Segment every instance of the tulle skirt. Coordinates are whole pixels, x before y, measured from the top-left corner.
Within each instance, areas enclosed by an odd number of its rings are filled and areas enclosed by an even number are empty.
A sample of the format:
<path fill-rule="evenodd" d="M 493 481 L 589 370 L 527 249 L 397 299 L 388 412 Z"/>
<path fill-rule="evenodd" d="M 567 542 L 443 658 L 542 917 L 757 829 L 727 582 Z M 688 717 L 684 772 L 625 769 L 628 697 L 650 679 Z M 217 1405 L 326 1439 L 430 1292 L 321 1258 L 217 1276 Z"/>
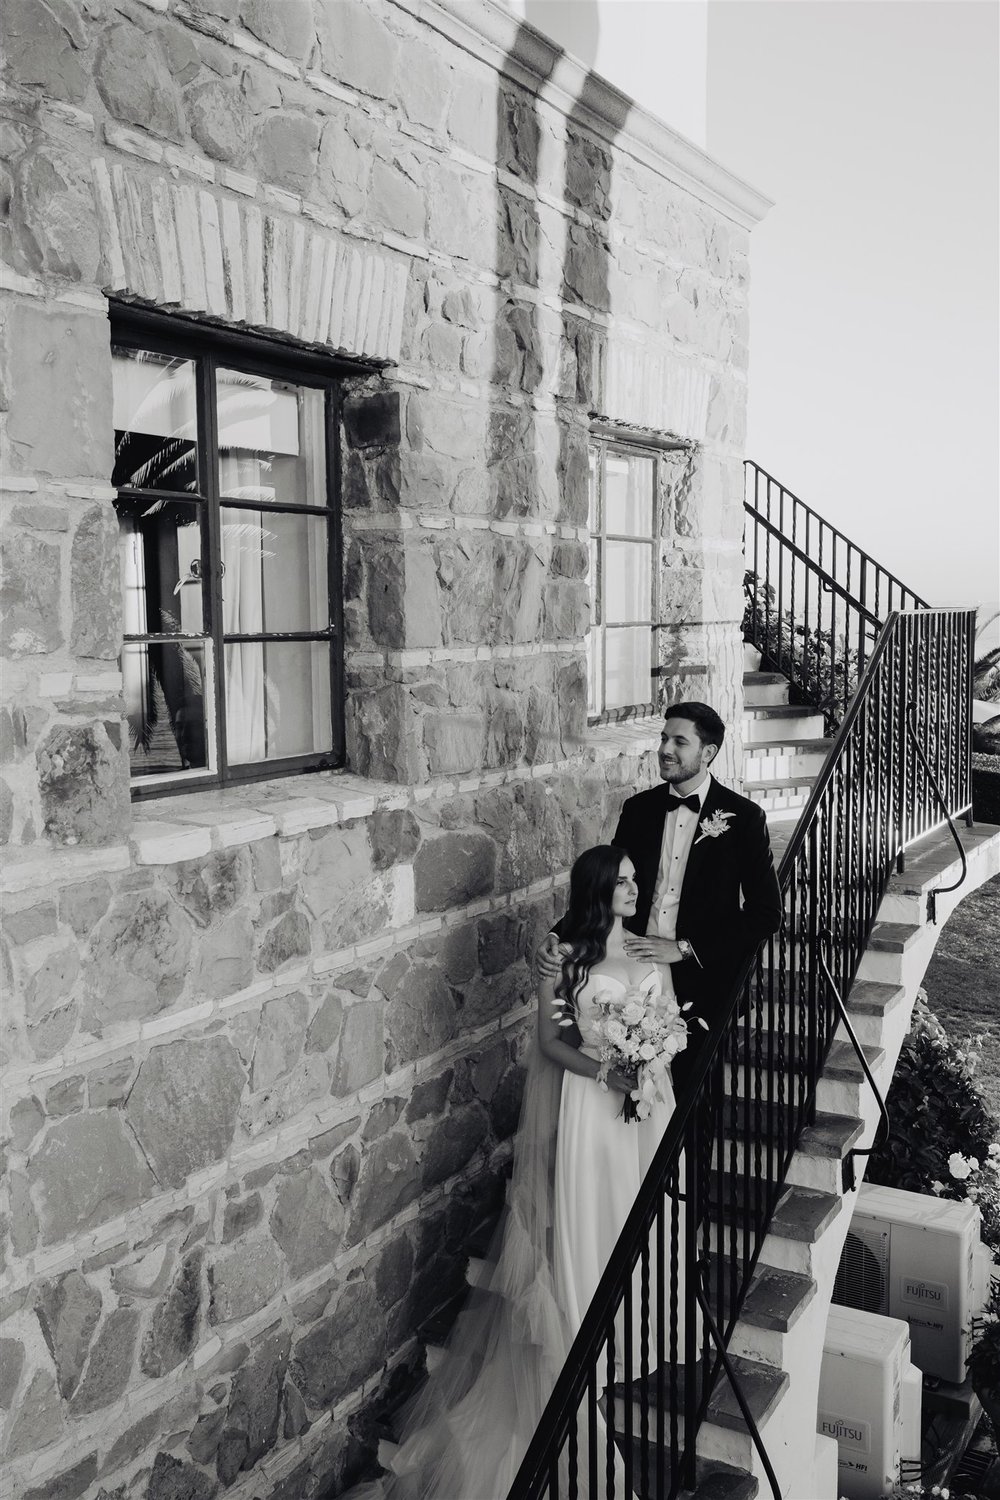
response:
<path fill-rule="evenodd" d="M 648 1120 L 630 1124 L 617 1117 L 623 1097 L 545 1062 L 533 1047 L 505 1211 L 488 1257 L 489 1279 L 474 1290 L 451 1332 L 444 1361 L 416 1394 L 404 1418 L 400 1444 L 386 1478 L 351 1492 L 351 1500 L 505 1500 L 673 1108 L 657 1104 Z M 616 1337 L 618 1378 L 623 1374 L 624 1331 L 620 1318 Z M 606 1432 L 598 1416 L 601 1469 L 605 1468 Z M 639 1339 L 633 1333 L 633 1376 L 639 1374 Z M 587 1500 L 586 1475 L 580 1474 L 578 1496 Z M 638 1288 L 632 1298 L 638 1318 Z M 615 1489 L 624 1495 L 620 1476 Z"/>

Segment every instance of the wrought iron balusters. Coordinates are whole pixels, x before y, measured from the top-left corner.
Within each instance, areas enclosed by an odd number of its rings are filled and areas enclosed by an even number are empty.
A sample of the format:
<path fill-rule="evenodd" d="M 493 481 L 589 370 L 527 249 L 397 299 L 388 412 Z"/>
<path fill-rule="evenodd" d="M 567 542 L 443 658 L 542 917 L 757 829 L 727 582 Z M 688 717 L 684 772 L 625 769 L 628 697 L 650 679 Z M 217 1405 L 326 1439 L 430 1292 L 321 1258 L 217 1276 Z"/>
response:
<path fill-rule="evenodd" d="M 512 1488 L 508 1500 L 575 1495 L 593 1500 L 640 1495 L 669 1500 L 695 1485 L 696 1441 L 716 1381 L 728 1378 L 712 1329 L 728 1342 L 743 1307 L 793 1153 L 815 1112 L 817 1087 L 840 1017 L 834 989 L 848 997 L 896 861 L 929 829 L 968 813 L 971 805 L 971 686 L 974 611 L 922 609 L 889 615 L 868 655 L 856 690 L 844 706 L 832 748 L 777 872 L 786 908 L 785 925 L 744 966 L 665 1133 Z M 898 583 L 870 562 L 852 577 L 885 597 Z M 632 1337 L 632 1306 L 639 1310 L 637 1337 Z M 828 971 L 822 943 L 830 933 Z M 614 1322 L 624 1313 L 620 1339 Z"/>

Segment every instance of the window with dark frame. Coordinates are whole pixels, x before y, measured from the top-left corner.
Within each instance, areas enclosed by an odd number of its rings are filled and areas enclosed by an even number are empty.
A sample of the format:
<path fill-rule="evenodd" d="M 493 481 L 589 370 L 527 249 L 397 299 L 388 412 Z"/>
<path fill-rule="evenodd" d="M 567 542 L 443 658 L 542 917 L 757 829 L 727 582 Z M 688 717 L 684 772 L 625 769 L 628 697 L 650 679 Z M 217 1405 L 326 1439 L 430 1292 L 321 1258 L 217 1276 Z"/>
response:
<path fill-rule="evenodd" d="M 589 714 L 592 720 L 651 710 L 654 703 L 654 649 L 657 614 L 658 452 L 594 436 L 590 443 L 589 566 L 591 622 L 587 640 Z"/>
<path fill-rule="evenodd" d="M 186 324 L 170 331 L 125 317 L 114 321 L 112 335 L 115 465 L 124 611 L 123 676 L 134 792 L 139 795 L 337 766 L 343 762 L 340 541 L 335 484 L 339 400 L 344 370 L 330 373 L 250 339 L 222 339 Z"/>

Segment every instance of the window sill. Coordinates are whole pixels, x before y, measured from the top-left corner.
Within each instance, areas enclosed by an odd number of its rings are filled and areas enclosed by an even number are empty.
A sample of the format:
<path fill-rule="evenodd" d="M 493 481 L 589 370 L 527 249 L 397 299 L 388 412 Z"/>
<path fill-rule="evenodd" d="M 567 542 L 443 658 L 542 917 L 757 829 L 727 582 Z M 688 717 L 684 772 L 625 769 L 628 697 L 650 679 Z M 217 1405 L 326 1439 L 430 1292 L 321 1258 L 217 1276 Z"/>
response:
<path fill-rule="evenodd" d="M 659 741 L 660 719 L 652 718 L 589 727 L 581 741 L 578 755 L 565 762 L 474 774 L 411 787 L 367 780 L 346 772 L 320 773 L 141 801 L 133 806 L 133 821 L 127 842 L 104 848 L 31 846 L 22 850 L 8 846 L 3 863 L 0 890 L 15 893 L 83 880 L 98 874 L 125 871 L 132 865 L 151 866 L 174 864 L 275 836 L 289 837 L 339 825 L 375 812 L 400 809 L 436 798 L 453 797 L 458 790 L 473 790 L 521 780 L 541 779 L 578 764 L 598 764 L 655 750 Z"/>
<path fill-rule="evenodd" d="M 588 727 L 584 737 L 583 744 L 585 758 L 591 762 L 606 761 L 625 755 L 634 755 L 657 749 L 660 740 L 662 720 L 658 713 L 641 719 L 631 719 L 614 723 L 596 724 Z"/>
<path fill-rule="evenodd" d="M 130 839 L 135 862 L 140 865 L 171 864 L 279 835 L 289 837 L 339 825 L 383 809 L 406 806 L 413 792 L 390 783 L 369 781 L 347 773 L 335 772 L 235 785 L 228 788 L 145 800 L 137 804 Z"/>
<path fill-rule="evenodd" d="M 554 764 L 454 777 L 414 787 L 369 780 L 346 772 L 333 772 L 250 784 L 141 802 L 141 815 L 135 815 L 129 842 L 137 865 L 172 864 L 274 836 L 291 837 L 335 826 L 382 811 L 400 809 L 438 797 L 452 797 L 456 791 L 551 775 L 561 768 Z M 580 745 L 580 759 L 593 765 L 654 750 L 660 739 L 660 719 L 651 718 L 588 728 Z"/>

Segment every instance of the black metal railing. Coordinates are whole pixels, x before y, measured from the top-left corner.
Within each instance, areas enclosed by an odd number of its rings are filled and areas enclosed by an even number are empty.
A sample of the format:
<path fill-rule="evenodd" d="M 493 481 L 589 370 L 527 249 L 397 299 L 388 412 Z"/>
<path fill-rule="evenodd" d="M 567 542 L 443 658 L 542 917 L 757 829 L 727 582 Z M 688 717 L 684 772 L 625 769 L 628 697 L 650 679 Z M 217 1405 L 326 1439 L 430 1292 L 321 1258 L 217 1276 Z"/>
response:
<path fill-rule="evenodd" d="M 785 1174 L 802 1132 L 815 1116 L 820 1078 L 840 1020 L 833 989 L 849 995 L 889 878 L 906 848 L 942 821 L 943 809 L 922 761 L 925 756 L 952 819 L 971 808 L 971 694 L 975 612 L 923 610 L 890 615 L 870 653 L 827 760 L 778 871 L 787 914 L 782 930 L 745 964 L 657 1151 L 509 1495 L 509 1500 L 650 1496 L 665 1500 L 695 1486 L 697 1433 L 726 1379 L 710 1323 L 729 1341 L 749 1288 L 765 1238 L 786 1189 Z M 699 1286 L 704 1290 L 711 1319 L 698 1315 Z M 903 730 L 912 704 L 911 721 L 919 752 Z"/>
<path fill-rule="evenodd" d="M 855 689 L 883 622 L 890 612 L 926 608 L 926 602 L 755 462 L 745 463 L 747 516 L 744 636 L 762 652 L 762 665 L 788 677 L 794 700 L 807 703 L 825 712 L 827 731 L 835 730 Z"/>

